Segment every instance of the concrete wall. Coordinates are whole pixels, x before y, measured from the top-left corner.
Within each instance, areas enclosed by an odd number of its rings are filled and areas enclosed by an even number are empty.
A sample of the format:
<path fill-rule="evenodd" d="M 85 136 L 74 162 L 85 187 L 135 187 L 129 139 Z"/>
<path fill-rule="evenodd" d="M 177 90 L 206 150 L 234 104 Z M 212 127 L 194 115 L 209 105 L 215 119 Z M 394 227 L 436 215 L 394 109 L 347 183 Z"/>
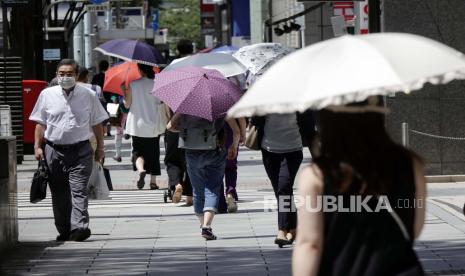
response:
<path fill-rule="evenodd" d="M 18 226 L 17 193 L 16 160 L 16 142 L 15 137 L 9 136 L 1 136 L 0 139 L 0 251 L 11 246 L 18 241 Z"/>
<path fill-rule="evenodd" d="M 436 86 L 428 85 L 424 88 L 407 96 L 398 93 L 395 97 L 388 98 L 387 102 L 393 111 L 387 118 L 387 127 L 394 140 L 401 141 L 401 122 L 407 122 L 411 129 L 433 134 L 448 136 L 465 137 L 465 83 L 461 81 L 454 81 L 446 85 Z M 388 32 L 403 32 L 419 34 L 442 42 L 460 51 L 465 53 L 465 2 L 461 0 L 411 0 L 407 1 L 401 0 L 385 0 L 383 4 L 383 31 Z M 465 141 L 441 140 L 410 133 L 410 147 L 421 155 L 427 163 L 427 174 L 465 174 Z M 405 51 L 413 51 L 416 49 L 405 49 Z"/>

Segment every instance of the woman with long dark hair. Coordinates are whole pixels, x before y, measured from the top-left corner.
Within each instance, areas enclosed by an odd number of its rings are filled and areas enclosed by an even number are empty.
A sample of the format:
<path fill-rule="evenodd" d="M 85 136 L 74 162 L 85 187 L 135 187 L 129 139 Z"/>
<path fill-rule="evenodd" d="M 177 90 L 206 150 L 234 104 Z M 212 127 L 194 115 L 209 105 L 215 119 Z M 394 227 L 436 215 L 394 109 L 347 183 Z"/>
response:
<path fill-rule="evenodd" d="M 300 193 L 298 213 L 298 232 L 293 257 L 293 275 L 399 275 L 407 270 L 414 275 L 422 275 L 421 267 L 412 248 L 414 239 L 418 237 L 423 226 L 425 215 L 425 181 L 422 161 L 416 154 L 391 140 L 384 126 L 383 106 L 366 105 L 353 105 L 318 111 L 317 122 L 320 139 L 319 153 L 312 164 L 301 172 L 298 179 Z M 335 210 L 325 209 L 325 205 L 317 202 L 328 202 L 328 198 L 338 201 Z M 392 208 L 376 208 L 380 202 Z M 343 210 L 342 206 L 350 209 Z"/>
<path fill-rule="evenodd" d="M 156 176 L 161 174 L 160 169 L 160 154 L 159 137 L 166 129 L 167 118 L 165 105 L 158 99 L 151 94 L 154 84 L 154 72 L 153 67 L 142 64 L 137 64 L 142 78 L 130 82 L 129 89 L 125 91 L 124 104 L 126 108 L 130 109 L 127 117 L 126 126 L 126 133 L 132 136 L 132 152 L 133 170 L 138 172 L 137 188 L 142 189 L 145 184 L 145 178 L 146 174 L 151 174 L 150 189 L 154 190 L 159 188 L 156 182 Z"/>

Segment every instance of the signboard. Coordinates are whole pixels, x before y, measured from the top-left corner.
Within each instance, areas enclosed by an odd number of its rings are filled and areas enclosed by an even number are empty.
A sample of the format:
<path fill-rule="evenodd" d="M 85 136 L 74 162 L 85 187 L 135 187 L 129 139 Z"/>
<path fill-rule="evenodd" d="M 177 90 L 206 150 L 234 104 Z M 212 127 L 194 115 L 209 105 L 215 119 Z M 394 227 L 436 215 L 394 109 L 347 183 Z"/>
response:
<path fill-rule="evenodd" d="M 354 3 L 351 1 L 339 1 L 333 3 L 333 10 L 334 16 L 344 16 L 345 20 L 348 21 L 353 20 L 354 18 Z"/>
<path fill-rule="evenodd" d="M 59 48 L 55 49 L 43 49 L 43 60 L 46 61 L 55 60 L 59 60 L 61 59 L 61 55 L 60 50 Z"/>
<path fill-rule="evenodd" d="M 94 12 L 107 11 L 109 9 L 109 5 L 107 2 L 106 4 L 102 4 L 88 5 L 86 7 L 87 12 Z"/>
<path fill-rule="evenodd" d="M 1 3 L 3 7 L 10 7 L 20 5 L 29 5 L 31 2 L 31 0 L 1 0 Z"/>
<path fill-rule="evenodd" d="M 354 4 L 355 16 L 356 16 L 355 25 L 355 30 L 356 34 L 368 34 L 369 30 L 369 22 L 368 5 L 368 1 L 366 0 L 366 1 Z"/>

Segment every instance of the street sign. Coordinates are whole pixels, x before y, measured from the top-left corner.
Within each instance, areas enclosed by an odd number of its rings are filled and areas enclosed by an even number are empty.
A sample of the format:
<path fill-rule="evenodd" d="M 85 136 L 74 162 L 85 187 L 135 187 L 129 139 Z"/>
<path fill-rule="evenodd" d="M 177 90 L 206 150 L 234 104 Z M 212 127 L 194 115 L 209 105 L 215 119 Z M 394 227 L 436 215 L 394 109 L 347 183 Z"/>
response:
<path fill-rule="evenodd" d="M 96 12 L 105 11 L 109 10 L 109 5 L 107 2 L 106 4 L 102 4 L 88 5 L 86 7 L 87 12 Z"/>
<path fill-rule="evenodd" d="M 43 60 L 45 61 L 56 60 L 60 60 L 61 58 L 60 49 L 58 48 L 54 49 L 43 49 Z"/>

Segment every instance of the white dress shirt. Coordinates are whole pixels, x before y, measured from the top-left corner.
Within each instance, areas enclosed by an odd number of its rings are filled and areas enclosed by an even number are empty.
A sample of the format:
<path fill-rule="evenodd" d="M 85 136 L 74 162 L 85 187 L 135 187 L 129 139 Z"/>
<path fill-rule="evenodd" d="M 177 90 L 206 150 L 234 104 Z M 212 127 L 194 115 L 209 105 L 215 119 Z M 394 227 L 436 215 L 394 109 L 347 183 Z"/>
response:
<path fill-rule="evenodd" d="M 167 121 L 166 116 L 164 116 L 164 108 L 162 102 L 156 97 L 152 95 L 152 92 L 154 84 L 154 80 L 144 77 L 143 78 L 133 81 L 129 84 L 132 92 L 132 101 L 126 121 L 125 132 L 126 133 L 132 136 L 151 138 L 156 137 L 165 132 Z"/>
<path fill-rule="evenodd" d="M 82 85 L 76 84 L 73 91 L 68 95 L 59 85 L 47 88 L 41 92 L 32 112 L 29 119 L 45 126 L 46 126 L 45 135 L 45 139 L 53 143 L 61 145 L 67 145 L 90 139 L 93 135 L 92 127 L 97 125 L 107 119 L 108 116 L 98 99 L 96 93 Z"/>

